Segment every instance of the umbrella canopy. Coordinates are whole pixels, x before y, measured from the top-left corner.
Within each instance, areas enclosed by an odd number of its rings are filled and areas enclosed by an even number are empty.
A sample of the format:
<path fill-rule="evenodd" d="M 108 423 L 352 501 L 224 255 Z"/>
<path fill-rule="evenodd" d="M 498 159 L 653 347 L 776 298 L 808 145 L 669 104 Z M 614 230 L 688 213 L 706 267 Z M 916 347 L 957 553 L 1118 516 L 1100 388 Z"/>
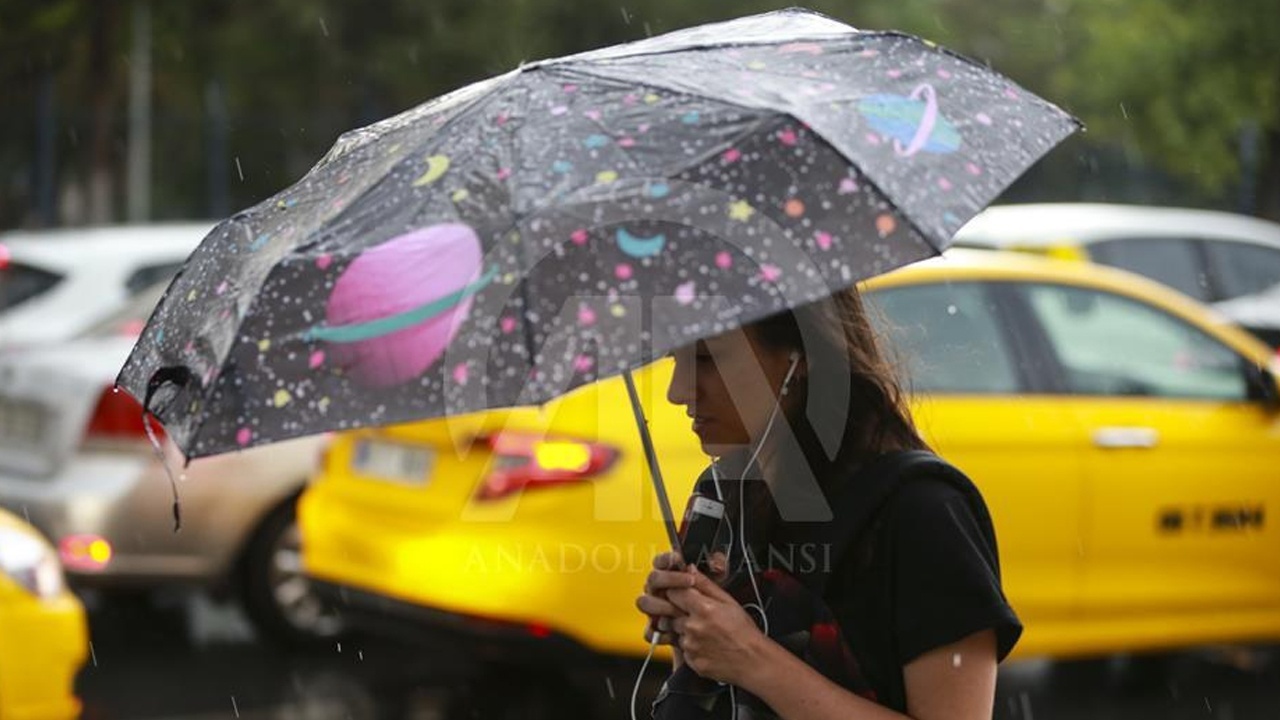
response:
<path fill-rule="evenodd" d="M 919 39 L 898 33 L 862 32 L 812 12 L 788 10 L 705 26 L 566 58 L 528 64 L 346 135 L 299 183 L 218 225 L 196 250 L 159 305 L 118 379 L 156 415 L 189 458 L 312 433 L 544 401 L 575 387 L 643 364 L 679 346 L 826 296 L 865 278 L 942 251 L 958 228 L 1079 124 L 1073 118 L 985 67 Z"/>

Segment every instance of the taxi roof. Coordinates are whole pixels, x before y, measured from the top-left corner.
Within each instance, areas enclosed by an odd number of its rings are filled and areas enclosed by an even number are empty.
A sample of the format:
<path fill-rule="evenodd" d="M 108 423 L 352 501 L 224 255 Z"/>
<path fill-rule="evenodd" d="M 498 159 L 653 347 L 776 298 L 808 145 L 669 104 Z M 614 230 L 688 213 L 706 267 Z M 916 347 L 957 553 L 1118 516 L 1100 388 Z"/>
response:
<path fill-rule="evenodd" d="M 1235 346 L 1240 351 L 1263 362 L 1270 360 L 1272 352 L 1265 344 L 1241 330 L 1215 310 L 1160 283 L 1127 271 L 1091 263 L 1010 251 L 961 248 L 952 248 L 940 256 L 920 261 L 866 281 L 863 286 L 870 291 L 932 282 L 993 281 L 1041 282 L 1092 288 L 1128 297 L 1147 303 L 1191 322 Z"/>
<path fill-rule="evenodd" d="M 1188 237 L 1240 241 L 1280 247 L 1280 224 L 1249 216 L 1213 210 L 1098 203 L 1029 203 L 991 206 L 977 215 L 956 233 L 955 243 L 967 246 L 1006 247 L 1012 245 L 1035 247 L 1058 244 L 1088 244 L 1106 239 L 1152 237 Z"/>

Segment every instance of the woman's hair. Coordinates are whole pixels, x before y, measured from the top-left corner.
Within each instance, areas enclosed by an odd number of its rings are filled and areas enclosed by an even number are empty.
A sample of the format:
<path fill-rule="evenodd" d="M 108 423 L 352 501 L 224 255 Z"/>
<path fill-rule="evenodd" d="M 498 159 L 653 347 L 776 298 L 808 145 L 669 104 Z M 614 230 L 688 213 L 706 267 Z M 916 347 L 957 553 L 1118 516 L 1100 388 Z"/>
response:
<path fill-rule="evenodd" d="M 894 364 L 888 360 L 856 288 L 851 287 L 820 301 L 763 319 L 752 325 L 759 341 L 772 349 L 803 352 L 807 363 L 807 381 L 799 389 L 801 417 L 789 418 L 808 459 L 814 469 L 833 463 L 858 466 L 871 457 L 890 450 L 925 449 L 926 445 L 916 430 Z"/>

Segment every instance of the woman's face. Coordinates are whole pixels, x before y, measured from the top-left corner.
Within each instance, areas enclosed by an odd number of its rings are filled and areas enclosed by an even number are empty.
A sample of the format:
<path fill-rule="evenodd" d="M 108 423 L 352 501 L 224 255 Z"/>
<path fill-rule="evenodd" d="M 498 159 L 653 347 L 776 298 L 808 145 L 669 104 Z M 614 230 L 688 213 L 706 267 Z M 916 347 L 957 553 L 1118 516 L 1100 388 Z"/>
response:
<path fill-rule="evenodd" d="M 764 431 L 791 362 L 791 352 L 784 350 L 771 348 L 758 340 L 754 330 L 746 328 L 721 335 L 674 351 L 675 367 L 667 398 L 673 403 L 683 405 L 693 421 L 693 430 L 699 437 L 704 452 L 715 458 L 759 440 Z M 801 361 L 791 382 L 793 388 L 804 369 Z M 780 416 L 775 422 L 785 421 Z"/>

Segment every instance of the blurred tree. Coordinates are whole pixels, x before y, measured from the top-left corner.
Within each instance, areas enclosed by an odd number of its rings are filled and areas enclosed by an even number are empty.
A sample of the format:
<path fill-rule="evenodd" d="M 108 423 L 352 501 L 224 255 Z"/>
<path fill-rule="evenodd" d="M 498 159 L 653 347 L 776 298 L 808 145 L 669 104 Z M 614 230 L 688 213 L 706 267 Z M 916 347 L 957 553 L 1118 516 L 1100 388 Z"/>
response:
<path fill-rule="evenodd" d="M 1211 194 L 1223 196 L 1233 190 L 1253 188 L 1253 196 L 1238 205 L 1280 220 L 1280 3 L 1275 0 L 1235 0 L 1225 3 L 1203 3 L 1192 0 L 1059 0 L 1065 9 L 1062 26 L 1068 61 L 1050 75 L 1050 91 L 1068 99 L 1089 125 L 1091 133 L 1140 149 L 1156 162 L 1187 177 Z M 1253 168 L 1242 162 L 1241 140 L 1251 132 L 1258 133 L 1258 158 Z"/>
<path fill-rule="evenodd" d="M 0 114 L 0 131 L 6 137 L 25 141 L 0 150 L 1 167 L 25 169 L 31 180 L 30 203 L 38 205 L 47 200 L 33 195 L 59 191 L 54 183 L 39 180 L 46 172 L 72 178 L 72 184 L 89 194 L 88 215 L 101 222 L 112 217 L 112 180 L 118 160 L 112 115 L 119 67 L 113 52 L 119 19 L 115 1 L 52 0 L 38 3 L 0 2 L 0 81 L 5 85 L 6 110 L 27 110 Z M 65 138 L 72 148 L 70 153 L 56 153 L 58 138 Z M 32 218 L 38 224 L 57 222 L 55 217 Z M 88 140 L 82 147 L 81 136 Z"/>
<path fill-rule="evenodd" d="M 329 0 L 188 0 L 153 4 L 153 199 L 156 218 L 223 214 L 266 198 L 303 175 L 339 135 L 477 79 L 507 71 L 520 63 L 635 39 L 702 22 L 787 6 L 791 0 L 621 0 L 615 5 L 579 0 L 390 0 L 372 5 Z M 1225 204 L 1242 179 L 1241 148 L 1257 148 L 1253 189 L 1258 211 L 1280 216 L 1280 0 L 1240 0 L 1208 5 L 1186 0 L 810 0 L 808 6 L 865 29 L 896 28 L 927 37 L 993 66 L 1083 117 L 1091 131 L 1055 153 L 1009 195 L 1014 199 L 1053 197 Z M 129 0 L 0 0 L 0 77 L 11 112 L 0 114 L 0 132 L 13 141 L 0 146 L 0 195 L 0 226 L 49 222 L 49 186 L 83 186 L 90 177 L 118 204 L 111 178 L 119 176 L 127 69 Z M 1163 166 L 1183 174 L 1186 184 L 1170 183 L 1151 170 Z"/>

